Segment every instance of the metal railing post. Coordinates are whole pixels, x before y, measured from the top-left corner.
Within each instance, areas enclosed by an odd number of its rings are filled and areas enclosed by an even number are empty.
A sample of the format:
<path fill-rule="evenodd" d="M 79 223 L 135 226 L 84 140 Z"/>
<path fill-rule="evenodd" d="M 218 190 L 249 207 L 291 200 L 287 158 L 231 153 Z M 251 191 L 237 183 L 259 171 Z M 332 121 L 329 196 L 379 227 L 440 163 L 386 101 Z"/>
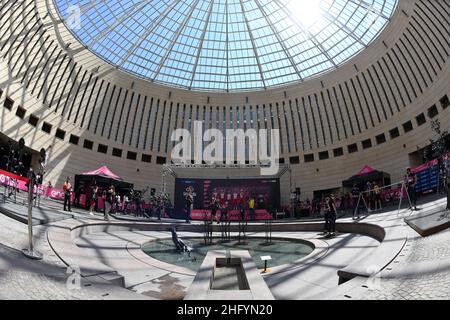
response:
<path fill-rule="evenodd" d="M 33 242 L 33 222 L 32 218 L 33 198 L 34 179 L 34 175 L 32 169 L 31 168 L 28 175 L 29 182 L 28 180 L 28 224 L 29 244 L 29 248 L 23 249 L 22 252 L 25 256 L 31 259 L 36 260 L 40 260 L 43 258 L 41 254 L 34 249 Z"/>

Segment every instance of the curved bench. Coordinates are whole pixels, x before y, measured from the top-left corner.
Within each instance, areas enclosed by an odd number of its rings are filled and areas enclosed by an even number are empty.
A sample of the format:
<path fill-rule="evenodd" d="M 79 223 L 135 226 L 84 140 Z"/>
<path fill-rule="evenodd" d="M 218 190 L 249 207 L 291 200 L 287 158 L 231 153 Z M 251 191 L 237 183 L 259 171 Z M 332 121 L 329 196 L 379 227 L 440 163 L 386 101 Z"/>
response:
<path fill-rule="evenodd" d="M 47 232 L 47 238 L 50 246 L 55 253 L 66 265 L 74 270 L 79 271 L 80 275 L 85 278 L 97 276 L 114 284 L 125 287 L 125 278 L 115 270 L 103 263 L 99 259 L 86 253 L 86 251 L 79 247 L 74 243 L 74 239 L 81 236 L 93 233 L 117 231 L 133 231 L 137 230 L 144 231 L 167 231 L 173 223 L 143 223 L 121 222 L 87 222 L 74 219 L 70 219 L 54 223 L 50 226 Z M 201 225 L 179 225 L 178 229 L 181 231 L 187 231 L 202 232 Z"/>
<path fill-rule="evenodd" d="M 74 228 L 81 227 L 83 224 L 76 220 L 64 220 L 66 221 L 56 223 L 51 226 L 47 232 L 47 239 L 50 246 L 57 256 L 68 266 L 80 273 L 81 276 L 87 278 L 97 276 L 114 284 L 123 287 L 125 286 L 124 277 L 119 274 L 113 269 L 107 266 L 101 262 L 88 255 L 73 242 L 73 236 L 72 231 Z"/>
<path fill-rule="evenodd" d="M 393 261 L 401 251 L 405 245 L 408 239 L 408 229 L 406 228 L 406 224 L 400 224 L 400 220 L 395 220 L 393 224 L 377 225 L 369 225 L 384 230 L 381 232 L 385 235 L 380 240 L 380 244 L 373 252 L 369 258 L 365 257 L 356 261 L 344 268 L 340 269 L 337 273 L 339 277 L 339 284 L 344 283 L 358 276 L 366 277 L 370 277 L 378 273 Z"/>

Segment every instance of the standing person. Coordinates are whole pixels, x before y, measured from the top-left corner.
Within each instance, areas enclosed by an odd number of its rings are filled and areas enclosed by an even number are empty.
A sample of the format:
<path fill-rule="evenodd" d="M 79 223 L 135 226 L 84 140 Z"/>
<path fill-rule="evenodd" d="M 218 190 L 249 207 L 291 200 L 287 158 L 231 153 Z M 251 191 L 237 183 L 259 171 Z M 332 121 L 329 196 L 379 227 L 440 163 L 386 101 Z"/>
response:
<path fill-rule="evenodd" d="M 164 207 L 162 198 L 159 196 L 158 196 L 156 201 L 157 211 L 157 216 L 158 220 L 161 220 L 161 215 Z"/>
<path fill-rule="evenodd" d="M 211 222 L 212 224 L 214 219 L 218 223 L 220 222 L 218 218 L 217 217 L 217 211 L 219 208 L 219 203 L 216 197 L 214 196 L 213 195 L 211 202 Z"/>
<path fill-rule="evenodd" d="M 255 201 L 253 197 L 251 196 L 250 196 L 248 204 L 250 212 L 250 218 L 253 222 L 255 219 Z"/>
<path fill-rule="evenodd" d="M 51 196 L 51 191 L 53 188 L 51 181 L 49 181 L 47 185 L 47 187 L 45 193 L 46 197 L 50 198 Z"/>
<path fill-rule="evenodd" d="M 323 234 L 326 235 L 329 229 L 329 214 L 331 209 L 330 206 L 330 201 L 329 197 L 326 197 L 324 200 L 324 219 L 325 223 L 324 226 L 324 230 Z"/>
<path fill-rule="evenodd" d="M 307 199 L 306 203 L 306 207 L 305 207 L 307 214 L 308 217 L 312 215 L 312 207 L 311 203 L 309 199 Z"/>
<path fill-rule="evenodd" d="M 116 193 L 115 198 L 115 203 L 114 208 L 115 206 L 115 212 L 118 213 L 120 212 L 121 204 L 121 198 L 119 193 Z"/>
<path fill-rule="evenodd" d="M 356 214 L 357 212 L 357 217 L 359 220 L 360 216 L 360 207 L 358 203 L 360 196 L 360 190 L 357 185 L 358 184 L 354 183 L 353 188 L 351 192 L 352 200 L 353 219 L 355 219 Z"/>
<path fill-rule="evenodd" d="M 105 197 L 104 210 L 104 219 L 109 221 L 109 215 L 113 202 L 114 187 L 111 185 L 106 191 Z"/>
<path fill-rule="evenodd" d="M 366 183 L 367 199 L 368 212 L 371 212 L 372 210 L 372 206 L 373 194 L 372 185 L 370 181 L 369 181 Z"/>
<path fill-rule="evenodd" d="M 382 208 L 381 193 L 381 189 L 377 183 L 375 181 L 373 185 L 373 186 L 375 202 L 375 210 L 381 210 Z"/>
<path fill-rule="evenodd" d="M 321 208 L 322 208 L 321 204 L 321 200 L 319 199 L 317 199 L 316 202 L 316 210 L 317 216 L 318 218 L 321 214 Z"/>
<path fill-rule="evenodd" d="M 258 209 L 266 209 L 265 207 L 265 203 L 264 199 L 262 195 L 259 195 L 258 200 Z"/>
<path fill-rule="evenodd" d="M 224 204 L 220 206 L 221 211 L 221 215 L 220 220 L 223 221 L 228 221 L 228 211 L 230 207 L 230 205 L 228 201 L 224 201 L 226 202 Z"/>
<path fill-rule="evenodd" d="M 110 212 L 115 213 L 116 211 L 116 194 L 115 187 L 112 185 L 111 184 L 110 191 L 111 203 L 111 207 Z"/>
<path fill-rule="evenodd" d="M 405 182 L 410 202 L 410 206 L 409 209 L 412 210 L 417 210 L 417 206 L 416 204 L 417 200 L 415 186 L 416 188 L 417 181 L 416 174 L 412 173 L 410 168 L 407 168 L 407 171 L 405 177 Z"/>
<path fill-rule="evenodd" d="M 69 177 L 68 176 L 63 186 L 64 196 L 64 211 L 68 211 L 71 212 L 71 196 L 72 188 Z M 65 209 L 68 208 L 68 210 Z"/>
<path fill-rule="evenodd" d="M 187 192 L 185 196 L 185 200 L 186 218 L 186 223 L 190 224 L 190 219 L 191 211 L 194 199 L 193 198 L 193 189 L 190 185 L 186 190 Z"/>
<path fill-rule="evenodd" d="M 79 187 L 75 190 L 75 194 L 74 205 L 77 207 L 79 207 L 80 201 L 80 197 L 83 192 L 84 192 L 82 187 L 81 186 Z"/>
<path fill-rule="evenodd" d="M 130 203 L 130 195 L 129 193 L 130 191 L 124 195 L 124 213 L 127 214 L 130 212 L 130 207 L 129 209 Z"/>
<path fill-rule="evenodd" d="M 335 234 L 335 227 L 337 216 L 337 211 L 336 207 L 335 196 L 332 194 L 331 193 L 329 200 L 329 206 L 330 210 L 329 215 L 328 232 L 328 236 L 334 236 Z"/>
<path fill-rule="evenodd" d="M 98 187 L 97 185 L 93 185 L 91 188 L 90 197 L 90 205 L 89 214 L 92 216 L 94 216 L 93 211 L 95 207 L 97 199 Z"/>
<path fill-rule="evenodd" d="M 138 191 L 134 193 L 134 198 L 136 215 L 137 217 L 141 217 L 142 216 L 141 200 L 141 193 Z"/>
<path fill-rule="evenodd" d="M 238 202 L 238 206 L 240 214 L 241 220 L 244 221 L 246 217 L 245 214 L 245 201 L 244 194 L 241 192 L 239 196 Z"/>

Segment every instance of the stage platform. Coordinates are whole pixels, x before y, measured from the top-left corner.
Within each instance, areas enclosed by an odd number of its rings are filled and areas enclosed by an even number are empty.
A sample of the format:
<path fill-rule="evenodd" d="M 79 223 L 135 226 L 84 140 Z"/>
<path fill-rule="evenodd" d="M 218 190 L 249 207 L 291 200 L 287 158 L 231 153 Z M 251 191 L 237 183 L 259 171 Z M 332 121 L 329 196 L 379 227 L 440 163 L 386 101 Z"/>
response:
<path fill-rule="evenodd" d="M 429 236 L 450 228 L 450 210 L 445 210 L 446 204 L 446 199 L 444 198 L 440 200 L 434 201 L 435 205 L 426 209 L 421 210 L 409 217 L 404 219 L 407 224 L 423 237 Z"/>

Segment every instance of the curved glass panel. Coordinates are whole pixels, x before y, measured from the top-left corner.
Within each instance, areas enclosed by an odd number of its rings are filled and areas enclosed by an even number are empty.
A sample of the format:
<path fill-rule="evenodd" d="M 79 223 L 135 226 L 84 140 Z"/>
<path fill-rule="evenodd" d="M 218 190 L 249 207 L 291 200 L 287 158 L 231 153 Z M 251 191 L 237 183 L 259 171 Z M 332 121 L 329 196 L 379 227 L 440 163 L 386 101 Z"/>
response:
<path fill-rule="evenodd" d="M 263 89 L 300 81 L 337 67 L 369 45 L 390 20 L 398 0 L 177 0 L 107 0 L 53 0 L 67 26 L 78 39 L 92 51 L 110 63 L 124 70 L 152 81 L 193 90 L 234 91 Z"/>

